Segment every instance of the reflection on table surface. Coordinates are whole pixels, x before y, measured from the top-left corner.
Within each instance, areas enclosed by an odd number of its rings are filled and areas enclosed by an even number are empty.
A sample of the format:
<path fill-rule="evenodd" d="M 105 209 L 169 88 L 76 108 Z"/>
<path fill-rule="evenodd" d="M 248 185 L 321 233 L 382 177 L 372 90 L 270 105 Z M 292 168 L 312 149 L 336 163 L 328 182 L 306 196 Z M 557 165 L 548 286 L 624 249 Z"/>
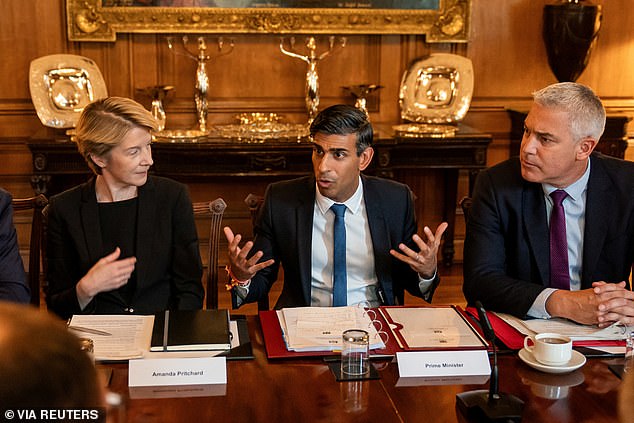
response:
<path fill-rule="evenodd" d="M 263 422 L 349 422 L 369 421 L 385 423 L 426 421 L 445 422 L 466 421 L 455 408 L 457 392 L 488 388 L 488 383 L 482 384 L 467 381 L 462 384 L 443 385 L 400 379 L 396 363 L 387 361 L 373 363 L 381 377 L 378 381 L 336 382 L 326 363 L 320 359 L 267 360 L 266 354 L 257 316 L 248 316 L 249 329 L 255 360 L 227 361 L 227 385 L 212 387 L 189 387 L 179 393 L 166 391 L 152 399 L 146 392 L 131 391 L 127 385 L 128 370 L 126 364 L 107 364 L 99 366 L 113 369 L 109 390 L 121 394 L 125 414 L 128 422 L 195 422 L 202 421 Z M 579 370 L 563 375 L 546 374 L 532 369 L 520 361 L 516 354 L 503 354 L 498 357 L 500 391 L 515 395 L 525 402 L 523 422 L 577 422 L 586 421 L 596 423 L 617 421 L 617 396 L 620 380 L 606 366 L 618 363 L 620 359 L 591 359 Z"/>

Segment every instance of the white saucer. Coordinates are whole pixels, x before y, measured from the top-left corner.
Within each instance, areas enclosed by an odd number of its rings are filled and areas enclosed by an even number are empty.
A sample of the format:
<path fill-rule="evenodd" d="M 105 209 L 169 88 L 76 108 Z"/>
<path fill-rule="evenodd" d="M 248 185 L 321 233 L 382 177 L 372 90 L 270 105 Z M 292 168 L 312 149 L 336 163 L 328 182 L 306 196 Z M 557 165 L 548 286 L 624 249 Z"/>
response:
<path fill-rule="evenodd" d="M 519 352 L 519 358 L 526 364 L 535 369 L 548 373 L 552 373 L 554 374 L 571 372 L 583 366 L 586 362 L 586 357 L 574 349 L 572 352 L 571 360 L 566 364 L 559 366 L 551 366 L 543 364 L 537 361 L 529 351 L 523 348 Z"/>

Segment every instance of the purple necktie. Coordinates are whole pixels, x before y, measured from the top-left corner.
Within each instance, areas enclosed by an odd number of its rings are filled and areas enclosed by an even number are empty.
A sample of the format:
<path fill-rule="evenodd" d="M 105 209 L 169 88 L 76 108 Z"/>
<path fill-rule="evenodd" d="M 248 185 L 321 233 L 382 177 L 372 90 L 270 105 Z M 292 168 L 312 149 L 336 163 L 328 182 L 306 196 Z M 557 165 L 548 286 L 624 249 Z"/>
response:
<path fill-rule="evenodd" d="M 570 290 L 570 283 L 566 231 L 566 225 L 564 209 L 562 203 L 568 194 L 562 190 L 556 190 L 550 194 L 553 201 L 553 205 L 550 218 L 550 288 Z"/>

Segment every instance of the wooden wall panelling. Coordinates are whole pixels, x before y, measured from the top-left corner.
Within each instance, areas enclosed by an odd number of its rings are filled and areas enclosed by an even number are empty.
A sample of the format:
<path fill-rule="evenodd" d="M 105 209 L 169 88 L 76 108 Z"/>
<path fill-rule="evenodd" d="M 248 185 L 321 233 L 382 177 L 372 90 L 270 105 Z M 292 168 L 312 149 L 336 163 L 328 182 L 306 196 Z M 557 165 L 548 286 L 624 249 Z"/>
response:
<path fill-rule="evenodd" d="M 332 87 L 326 100 L 328 105 L 340 103 L 354 104 L 354 98 L 341 87 L 362 84 L 375 84 L 386 86 L 389 82 L 383 81 L 384 75 L 381 65 L 384 61 L 385 48 L 383 47 L 381 36 L 362 36 L 348 37 L 348 43 L 351 49 L 333 66 L 330 83 Z M 380 95 L 384 88 L 368 96 L 368 110 L 372 115 L 380 112 Z"/>
<path fill-rule="evenodd" d="M 370 117 L 373 121 L 382 122 L 396 122 L 401 117 L 398 111 L 398 94 L 401 75 L 400 72 L 403 56 L 401 42 L 401 36 L 395 35 L 385 35 L 380 37 L 380 45 L 379 76 L 378 81 L 367 81 L 370 83 L 377 83 L 384 87 L 373 95 L 378 101 L 378 110 L 370 110 Z"/>
<path fill-rule="evenodd" d="M 24 198 L 34 196 L 30 183 L 30 178 L 25 178 L 25 175 L 30 175 L 31 171 L 31 162 L 29 152 L 25 145 L 24 140 L 19 140 L 11 141 L 4 139 L 0 144 L 0 163 L 3 163 L 0 167 L 0 187 L 12 193 L 15 198 Z"/>
<path fill-rule="evenodd" d="M 152 86 L 158 85 L 159 73 L 162 67 L 158 61 L 160 57 L 158 50 L 164 47 L 160 41 L 160 35 L 156 34 L 134 34 L 130 47 L 130 67 L 132 71 L 130 75 L 130 87 L 136 99 L 144 97 L 137 94 L 137 89 Z"/>
<path fill-rule="evenodd" d="M 466 55 L 473 61 L 475 77 L 474 95 L 478 98 L 485 97 L 528 96 L 532 91 L 555 81 L 548 67 L 542 40 L 541 25 L 543 5 L 548 1 L 533 1 L 512 0 L 504 1 L 487 2 L 480 7 L 476 7 L 472 16 L 474 28 Z"/>
<path fill-rule="evenodd" d="M 38 129 L 42 127 L 40 121 L 35 112 L 29 95 L 28 99 L 22 98 L 0 99 L 0 140 L 15 140 L 23 137 L 26 138 L 26 134 L 32 134 Z M 12 85 L 12 83 L 6 83 L 3 85 Z M 25 148 L 24 152 L 29 152 Z"/>
<path fill-rule="evenodd" d="M 604 0 L 596 3 L 601 3 L 603 8 L 603 22 L 596 46 L 593 52 L 588 66 L 577 82 L 589 84 L 603 98 L 634 98 L 634 73 L 630 70 L 634 68 L 634 17 L 631 0 Z"/>
<path fill-rule="evenodd" d="M 508 115 L 504 108 L 499 106 L 493 107 L 489 103 L 476 100 L 473 101 L 470 111 L 465 118 L 464 124 L 475 127 L 484 132 L 491 134 L 493 139 L 488 149 L 487 160 L 487 165 L 490 166 L 500 162 L 508 158 L 509 138 L 510 124 Z"/>
<path fill-rule="evenodd" d="M 32 105 L 30 96 L 28 72 L 31 60 L 41 56 L 64 52 L 66 46 L 63 16 L 63 0 L 54 0 L 40 2 L 11 0 L 2 2 L 2 13 L 0 19 L 0 43 L 2 50 L 0 64 L 0 138 L 11 137 L 25 137 L 35 132 L 40 124 Z"/>
<path fill-rule="evenodd" d="M 44 55 L 63 52 L 65 45 L 65 36 L 62 30 L 63 26 L 61 0 L 52 0 L 44 2 L 25 2 L 12 0 L 2 2 L 3 9 L 0 27 L 0 43 L 2 47 L 3 60 L 0 60 L 0 72 L 2 84 L 0 88 L 0 98 L 5 101 L 10 100 L 17 101 L 26 99 L 30 100 L 28 84 L 28 71 L 31 60 Z"/>
<path fill-rule="evenodd" d="M 119 96 L 130 97 L 131 89 L 130 78 L 134 77 L 130 64 L 130 34 L 124 34 L 118 39 L 116 43 L 79 43 L 79 54 L 90 58 L 96 62 L 99 67 L 104 78 L 109 95 L 114 96 Z M 138 71 L 147 71 L 147 67 Z"/>

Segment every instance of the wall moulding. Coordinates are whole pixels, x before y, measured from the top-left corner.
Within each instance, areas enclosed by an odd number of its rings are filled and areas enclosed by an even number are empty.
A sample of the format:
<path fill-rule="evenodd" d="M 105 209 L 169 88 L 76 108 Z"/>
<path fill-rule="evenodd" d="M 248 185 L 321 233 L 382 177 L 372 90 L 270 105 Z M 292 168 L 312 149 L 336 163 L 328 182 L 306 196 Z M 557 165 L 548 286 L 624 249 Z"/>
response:
<path fill-rule="evenodd" d="M 249 7 L 258 4 L 259 0 L 247 0 L 247 7 L 239 7 L 245 0 L 222 0 L 223 5 L 229 3 L 232 7 L 188 7 L 134 6 L 145 2 L 129 0 L 66 0 L 66 18 L 69 41 L 115 41 L 117 33 L 227 33 L 306 34 L 425 34 L 427 42 L 467 42 L 471 17 L 471 0 L 430 0 L 414 2 L 410 0 L 365 0 L 351 3 L 335 0 L 326 1 L 306 0 L 276 0 L 265 4 L 292 5 L 320 4 L 320 7 Z M 350 3 L 361 7 L 349 7 Z M 325 9 L 322 5 L 334 6 Z M 156 0 L 152 3 L 162 3 Z"/>

